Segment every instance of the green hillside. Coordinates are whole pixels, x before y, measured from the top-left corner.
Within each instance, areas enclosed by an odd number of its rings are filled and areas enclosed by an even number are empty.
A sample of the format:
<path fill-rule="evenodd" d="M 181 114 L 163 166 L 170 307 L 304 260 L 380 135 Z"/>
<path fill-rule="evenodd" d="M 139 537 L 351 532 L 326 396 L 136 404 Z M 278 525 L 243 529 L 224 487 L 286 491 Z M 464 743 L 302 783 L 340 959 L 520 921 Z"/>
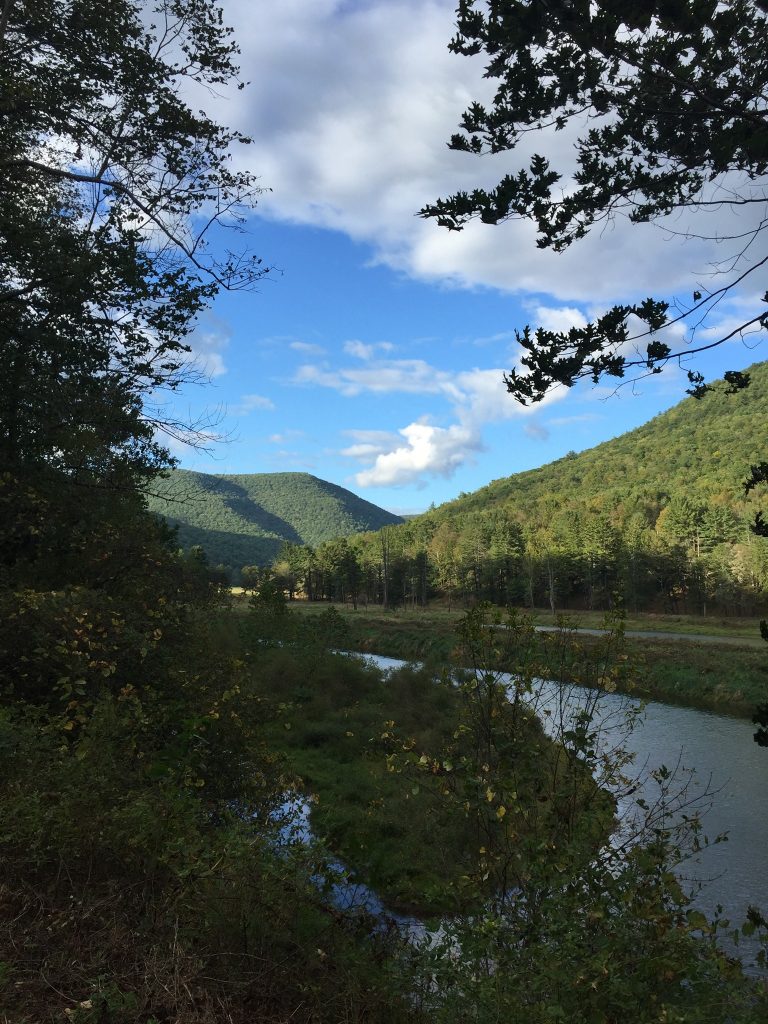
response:
<path fill-rule="evenodd" d="M 578 454 L 573 453 L 537 469 L 499 479 L 478 490 L 439 507 L 433 514 L 438 518 L 512 506 L 523 519 L 548 503 L 578 504 L 593 503 L 605 508 L 642 504 L 658 512 L 674 494 L 685 494 L 692 499 L 711 500 L 734 507 L 741 503 L 744 479 L 748 476 L 750 464 L 768 459 L 768 361 L 750 366 L 751 386 L 737 394 L 712 393 L 700 400 L 689 398 L 637 429 Z"/>
<path fill-rule="evenodd" d="M 506 477 L 409 520 L 383 539 L 371 533 L 352 541 L 362 585 L 340 579 L 331 564 L 325 567 L 322 587 L 326 596 L 354 593 L 367 602 L 423 604 L 434 597 L 466 603 L 483 600 L 557 609 L 607 609 L 618 594 L 632 610 L 753 615 L 768 608 L 768 538 L 756 536 L 750 528 L 758 508 L 768 511 L 764 487 L 745 497 L 744 486 L 752 465 L 768 460 L 768 362 L 750 367 L 751 387 L 736 394 L 712 393 L 700 400 L 689 398 L 637 429 L 582 453 L 573 453 L 540 468 Z M 320 593 L 320 584 L 313 578 L 313 592 Z"/>
<path fill-rule="evenodd" d="M 346 489 L 308 474 L 296 472 L 234 475 L 207 474 L 178 469 L 173 471 L 167 478 L 154 484 L 148 499 L 150 509 L 178 527 L 180 546 L 202 545 L 211 561 L 239 568 L 247 564 L 265 564 L 275 557 L 284 541 L 315 546 L 327 540 L 402 522 L 401 518 L 362 499 Z"/>

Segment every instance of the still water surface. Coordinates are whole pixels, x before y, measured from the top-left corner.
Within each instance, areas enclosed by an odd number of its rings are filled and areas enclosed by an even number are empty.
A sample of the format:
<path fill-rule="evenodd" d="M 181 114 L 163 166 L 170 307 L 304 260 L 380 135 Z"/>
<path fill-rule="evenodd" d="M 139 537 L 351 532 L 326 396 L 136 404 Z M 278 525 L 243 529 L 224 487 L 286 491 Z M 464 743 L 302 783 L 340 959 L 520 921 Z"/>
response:
<path fill-rule="evenodd" d="M 710 846 L 684 865 L 681 874 L 689 889 L 696 889 L 695 904 L 711 916 L 719 904 L 734 926 L 743 922 L 748 905 L 756 905 L 768 912 L 768 749 L 753 743 L 754 726 L 748 721 L 701 710 L 650 702 L 627 738 L 627 748 L 635 754 L 635 772 L 664 766 L 677 769 L 681 784 L 685 779 L 684 770 L 692 770 L 691 791 L 702 794 L 709 790 L 713 795 L 702 804 L 704 833 L 711 838 L 726 832 L 728 841 Z M 617 695 L 603 695 L 599 713 L 608 726 L 615 720 L 618 728 L 622 707 L 638 705 L 635 700 Z M 555 683 L 542 681 L 535 696 L 540 709 L 562 709 L 564 689 Z M 572 713 L 591 695 L 579 687 L 568 687 L 565 702 Z M 404 664 L 394 659 L 379 657 L 370 659 L 385 669 Z"/>

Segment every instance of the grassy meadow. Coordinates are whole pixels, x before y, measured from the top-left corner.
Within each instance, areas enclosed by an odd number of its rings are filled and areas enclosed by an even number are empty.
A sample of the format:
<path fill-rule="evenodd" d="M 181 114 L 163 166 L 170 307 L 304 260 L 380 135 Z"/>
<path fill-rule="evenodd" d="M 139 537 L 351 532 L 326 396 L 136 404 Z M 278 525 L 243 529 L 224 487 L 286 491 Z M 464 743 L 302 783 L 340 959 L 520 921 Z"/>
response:
<path fill-rule="evenodd" d="M 687 634 L 688 639 L 628 636 L 624 642 L 629 670 L 622 675 L 621 688 L 635 696 L 751 717 L 754 705 L 768 700 L 768 649 L 761 638 L 758 619 L 646 614 L 632 614 L 624 619 L 625 632 Z M 464 613 L 461 609 L 429 608 L 386 610 L 376 606 L 362 607 L 295 601 L 290 608 L 309 620 L 333 606 L 344 620 L 350 650 L 436 664 L 444 663 L 456 646 L 456 628 Z M 551 613 L 538 610 L 531 617 L 534 624 L 551 626 L 558 621 L 576 630 L 579 643 L 588 649 L 598 643 L 598 638 L 578 633 L 578 629 L 601 629 L 605 615 L 597 612 L 568 613 L 554 622 Z M 555 637 L 539 634 L 540 656 L 544 664 L 559 665 Z M 242 591 L 235 591 L 235 609 L 247 606 Z M 722 643 L 699 639 L 703 637 L 722 637 Z"/>

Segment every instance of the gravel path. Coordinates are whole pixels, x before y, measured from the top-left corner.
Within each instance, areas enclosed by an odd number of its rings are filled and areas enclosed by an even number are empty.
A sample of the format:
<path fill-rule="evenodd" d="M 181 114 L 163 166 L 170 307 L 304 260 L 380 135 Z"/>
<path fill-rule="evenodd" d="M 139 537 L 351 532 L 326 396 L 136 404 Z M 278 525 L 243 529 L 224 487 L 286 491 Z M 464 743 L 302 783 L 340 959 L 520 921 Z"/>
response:
<path fill-rule="evenodd" d="M 759 647 L 765 645 L 758 633 L 753 637 L 726 635 L 695 634 L 663 631 L 642 631 L 628 630 L 624 632 L 626 638 L 635 639 L 668 640 L 708 644 L 749 647 Z M 599 636 L 608 634 L 607 630 L 579 627 L 578 632 L 585 635 Z M 557 632 L 560 627 L 545 625 L 536 625 L 535 630 L 542 632 Z"/>

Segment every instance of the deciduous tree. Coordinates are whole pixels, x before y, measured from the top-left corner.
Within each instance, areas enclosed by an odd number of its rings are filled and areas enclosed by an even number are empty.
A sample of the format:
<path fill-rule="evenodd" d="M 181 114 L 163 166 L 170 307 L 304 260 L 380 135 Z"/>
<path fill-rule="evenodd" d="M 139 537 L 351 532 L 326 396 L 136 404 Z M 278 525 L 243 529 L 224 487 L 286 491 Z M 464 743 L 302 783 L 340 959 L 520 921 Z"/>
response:
<path fill-rule="evenodd" d="M 189 98 L 196 88 L 220 88 L 237 81 L 236 49 L 214 0 L 119 0 L 106 9 L 92 0 L 4 0 L 0 22 L 0 372 L 0 465 L 9 470 L 40 462 L 69 474 L 97 478 L 155 472 L 168 458 L 155 436 L 156 427 L 187 437 L 185 425 L 159 411 L 156 397 L 196 373 L 189 360 L 189 336 L 198 313 L 219 289 L 248 288 L 265 272 L 260 261 L 245 254 L 227 254 L 224 242 L 206 246 L 213 229 L 235 225 L 262 190 L 252 176 L 231 169 L 231 148 L 248 140 L 208 118 Z"/>

